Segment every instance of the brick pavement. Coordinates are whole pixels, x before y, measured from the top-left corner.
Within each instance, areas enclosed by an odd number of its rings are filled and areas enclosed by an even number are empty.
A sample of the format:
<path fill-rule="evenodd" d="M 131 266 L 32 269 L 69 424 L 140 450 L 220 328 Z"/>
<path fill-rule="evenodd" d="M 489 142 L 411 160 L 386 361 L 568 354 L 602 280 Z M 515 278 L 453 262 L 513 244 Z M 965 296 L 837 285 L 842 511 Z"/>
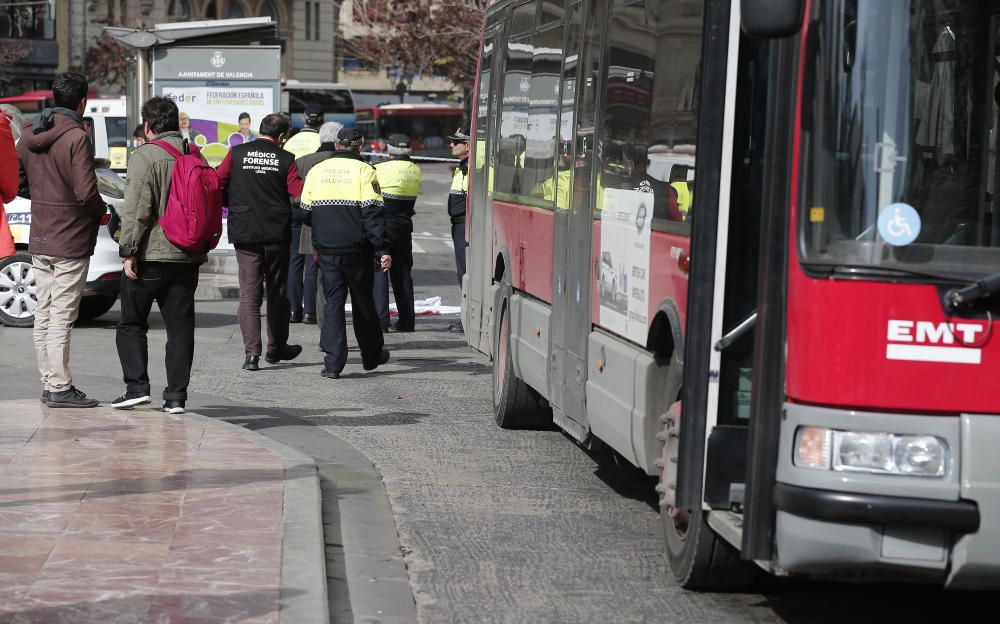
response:
<path fill-rule="evenodd" d="M 84 410 L 50 409 L 34 400 L 0 401 L 0 622 L 280 622 L 279 601 L 291 597 L 282 580 L 286 463 L 277 454 L 257 444 L 235 427 L 215 424 L 202 417 L 172 416 L 149 408 L 122 412 L 105 407 Z"/>

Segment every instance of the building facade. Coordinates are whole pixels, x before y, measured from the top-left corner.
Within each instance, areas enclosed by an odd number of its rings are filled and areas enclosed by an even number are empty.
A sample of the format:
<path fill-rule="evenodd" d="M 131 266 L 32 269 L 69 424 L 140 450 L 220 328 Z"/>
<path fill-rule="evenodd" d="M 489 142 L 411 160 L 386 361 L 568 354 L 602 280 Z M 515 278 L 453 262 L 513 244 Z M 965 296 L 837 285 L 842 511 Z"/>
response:
<path fill-rule="evenodd" d="M 145 28 L 165 22 L 268 16 L 278 23 L 278 34 L 283 50 L 282 70 L 286 78 L 308 81 L 334 81 L 337 77 L 335 58 L 336 27 L 340 2 L 336 0 L 20 0 L 0 9 L 0 94 L 17 94 L 28 90 L 49 88 L 55 72 L 72 69 L 85 72 L 98 80 L 96 86 L 101 92 L 111 94 L 124 92 L 119 80 L 102 84 L 99 78 L 115 72 L 92 71 L 96 55 L 114 55 L 115 48 L 102 47 L 103 29 L 107 26 Z M 100 59 L 113 64 L 116 59 Z"/>

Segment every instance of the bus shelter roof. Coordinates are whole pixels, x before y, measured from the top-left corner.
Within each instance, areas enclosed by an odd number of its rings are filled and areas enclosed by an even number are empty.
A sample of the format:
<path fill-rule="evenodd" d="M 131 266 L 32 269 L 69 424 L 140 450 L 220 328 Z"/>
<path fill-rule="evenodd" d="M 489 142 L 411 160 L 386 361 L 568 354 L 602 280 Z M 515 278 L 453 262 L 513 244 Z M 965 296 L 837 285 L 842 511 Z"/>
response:
<path fill-rule="evenodd" d="M 106 27 L 104 31 L 127 47 L 138 49 L 145 49 L 175 45 L 195 46 L 200 45 L 241 45 L 253 42 L 268 42 L 277 40 L 277 23 L 268 17 L 161 23 L 144 30 L 115 27 Z"/>

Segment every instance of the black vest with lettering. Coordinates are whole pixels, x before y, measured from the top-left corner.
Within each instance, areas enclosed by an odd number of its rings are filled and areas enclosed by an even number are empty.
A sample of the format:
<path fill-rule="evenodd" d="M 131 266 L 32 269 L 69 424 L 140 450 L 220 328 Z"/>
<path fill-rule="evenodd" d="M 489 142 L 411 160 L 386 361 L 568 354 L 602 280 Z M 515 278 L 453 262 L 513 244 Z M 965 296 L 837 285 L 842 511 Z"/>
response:
<path fill-rule="evenodd" d="M 291 239 L 291 204 L 287 183 L 289 168 L 295 159 L 292 153 L 267 140 L 256 140 L 232 147 L 230 152 L 231 174 L 228 189 L 228 236 L 231 243 L 289 243 Z"/>

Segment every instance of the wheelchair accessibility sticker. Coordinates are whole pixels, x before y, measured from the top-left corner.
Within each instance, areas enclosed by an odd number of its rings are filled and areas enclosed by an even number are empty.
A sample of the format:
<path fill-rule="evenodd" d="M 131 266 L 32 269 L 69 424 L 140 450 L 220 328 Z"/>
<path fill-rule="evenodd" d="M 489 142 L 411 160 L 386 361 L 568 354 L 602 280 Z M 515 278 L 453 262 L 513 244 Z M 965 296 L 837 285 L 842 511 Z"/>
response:
<path fill-rule="evenodd" d="M 897 246 L 905 246 L 913 242 L 919 234 L 921 227 L 920 216 L 911 205 L 903 203 L 893 203 L 888 206 L 880 213 L 877 224 L 879 233 L 884 240 L 890 245 Z"/>

